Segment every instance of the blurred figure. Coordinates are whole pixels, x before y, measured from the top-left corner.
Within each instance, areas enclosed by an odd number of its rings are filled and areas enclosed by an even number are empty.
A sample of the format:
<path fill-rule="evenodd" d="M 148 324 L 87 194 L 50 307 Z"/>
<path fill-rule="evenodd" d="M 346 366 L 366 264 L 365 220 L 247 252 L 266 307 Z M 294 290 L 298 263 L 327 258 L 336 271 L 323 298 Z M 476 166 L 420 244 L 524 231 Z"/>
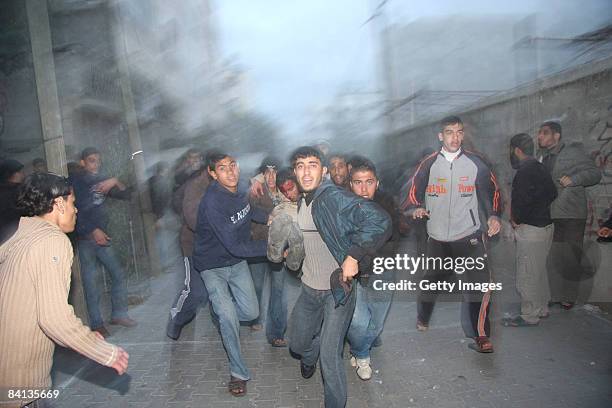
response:
<path fill-rule="evenodd" d="M 350 346 L 351 358 L 351 365 L 356 368 L 357 375 L 363 380 L 369 380 L 373 374 L 370 365 L 370 351 L 375 341 L 382 333 L 385 320 L 391 304 L 393 291 L 374 290 L 370 264 L 370 269 L 360 271 L 356 288 L 356 305 L 347 335 Z M 387 213 L 392 221 L 393 232 L 390 238 L 373 257 L 394 257 L 397 252 L 399 240 L 399 227 L 398 214 L 393 197 L 379 189 L 379 181 L 375 165 L 368 159 L 361 157 L 351 158 L 350 185 L 352 192 L 367 200 L 371 200 L 380 205 Z M 375 275 L 375 280 L 393 281 L 394 270 L 387 270 L 383 274 Z"/>
<path fill-rule="evenodd" d="M 40 158 L 35 158 L 32 162 L 32 166 L 34 174 L 35 173 L 45 173 L 48 171 L 47 168 L 47 163 L 44 159 Z"/>
<path fill-rule="evenodd" d="M 432 282 L 456 281 L 459 274 L 463 282 L 478 283 L 487 283 L 492 280 L 486 263 L 487 255 L 485 240 L 485 233 L 490 237 L 498 234 L 501 228 L 500 217 L 502 213 L 500 195 L 495 176 L 485 161 L 479 156 L 462 148 L 464 137 L 464 126 L 460 117 L 450 116 L 440 120 L 438 138 L 441 143 L 441 149 L 420 163 L 412 179 L 408 200 L 409 209 L 414 219 L 428 218 L 427 229 L 428 237 L 426 255 L 430 258 L 469 258 L 482 260 L 482 268 L 466 270 L 460 272 L 434 265 L 433 269 L 427 269 L 422 279 Z M 490 340 L 490 321 L 489 317 L 491 290 L 484 292 L 478 291 L 462 291 L 461 323 L 466 336 L 475 339 L 468 347 L 480 353 L 493 353 L 493 346 Z M 417 307 L 417 330 L 424 331 L 428 329 L 438 290 L 420 291 Z M 486 221 L 486 225 L 481 225 L 481 214 Z"/>
<path fill-rule="evenodd" d="M 16 160 L 8 159 L 0 162 L 0 244 L 10 237 L 17 229 L 21 212 L 17 209 L 16 204 L 19 186 L 23 181 L 25 177 L 23 170 L 23 164 Z"/>
<path fill-rule="evenodd" d="M 209 296 L 201 276 L 195 269 L 193 261 L 194 237 L 197 223 L 198 209 L 211 180 L 206 168 L 210 164 L 209 160 L 215 153 L 208 153 L 205 166 L 195 173 L 183 184 L 182 202 L 179 215 L 181 220 L 180 241 L 181 250 L 183 255 L 184 271 L 184 277 L 183 286 L 170 310 L 170 318 L 167 328 L 167 336 L 175 340 L 179 338 L 183 327 L 194 319 L 201 305 L 208 303 Z"/>
<path fill-rule="evenodd" d="M 328 157 L 328 161 L 330 178 L 333 183 L 338 186 L 346 189 L 350 189 L 349 180 L 349 167 L 347 159 L 345 155 L 337 153 L 333 153 Z"/>
<path fill-rule="evenodd" d="M 17 231 L 0 249 L 0 352 L 0 388 L 4 390 L 10 389 L 47 389 L 51 387 L 51 371 L 55 343 L 70 348 L 100 364 L 113 368 L 121 375 L 127 370 L 129 355 L 121 348 L 105 342 L 102 336 L 82 324 L 67 301 L 69 293 L 73 250 L 66 234 L 74 230 L 77 211 L 74 204 L 75 198 L 67 179 L 47 173 L 35 173 L 27 178 L 19 194 L 18 205 L 24 214 Z M 26 406 L 47 406 L 44 399 Z M 19 407 L 32 401 L 25 399 L 20 401 L 12 400 Z M 3 407 L 6 401 L 0 401 Z"/>
<path fill-rule="evenodd" d="M 260 308 L 260 315 L 251 325 L 251 329 L 256 331 L 262 329 L 266 319 L 262 314 L 266 309 L 275 321 L 278 315 L 282 314 L 282 298 L 284 281 L 282 271 L 282 266 L 278 264 L 273 264 L 265 257 L 250 259 L 248 263 L 251 273 Z M 263 174 L 264 180 L 264 194 L 258 197 L 250 196 L 249 200 L 251 205 L 270 213 L 274 207 L 282 201 L 282 195 L 276 185 L 276 176 L 280 161 L 271 157 L 265 157 L 258 168 L 258 174 Z M 268 241 L 268 225 L 253 222 L 251 228 L 252 239 L 258 241 Z M 270 298 L 264 300 L 263 295 L 266 276 L 270 276 L 271 283 Z M 282 347 L 287 345 L 282 338 L 268 338 L 269 342 L 274 346 Z"/>
<path fill-rule="evenodd" d="M 117 178 L 105 176 L 99 172 L 102 163 L 100 151 L 93 147 L 88 147 L 82 151 L 80 164 L 83 170 L 73 176 L 71 180 L 76 198 L 76 205 L 79 210 L 79 214 L 76 229 L 82 280 L 89 318 L 89 324 L 91 328 L 106 337 L 110 335 L 106 328 L 99 308 L 100 290 L 97 286 L 98 274 L 97 261 L 101 262 L 111 275 L 112 283 L 111 289 L 112 309 L 110 324 L 131 327 L 135 326 L 136 322 L 128 317 L 128 297 L 126 275 L 112 247 L 111 238 L 107 233 L 108 223 L 108 217 L 104 204 L 107 197 L 126 198 L 127 188 Z"/>
<path fill-rule="evenodd" d="M 511 209 L 511 223 L 514 229 L 516 242 L 516 286 L 521 298 L 521 311 L 519 316 L 503 320 L 504 325 L 513 327 L 538 325 L 540 318 L 549 316 L 548 305 L 550 298 L 550 291 L 546 269 L 546 261 L 550 248 L 554 229 L 550 215 L 550 205 L 557 196 L 556 188 L 548 171 L 533 157 L 534 151 L 534 143 L 530 136 L 524 133 L 513 136 L 510 142 L 510 161 L 512 166 L 517 172 L 512 182 Z"/>
<path fill-rule="evenodd" d="M 560 123 L 549 121 L 542 124 L 538 132 L 538 138 L 539 150 L 537 154 L 538 159 L 545 167 L 551 175 L 556 187 L 558 195 L 551 207 L 551 215 L 554 225 L 553 242 L 549 257 L 551 294 L 553 302 L 560 302 L 562 307 L 567 310 L 571 309 L 577 300 L 580 281 L 583 272 L 581 264 L 587 213 L 587 204 L 585 188 L 599 183 L 601 176 L 601 172 L 584 152 L 581 146 L 576 144 L 569 145 L 561 141 L 562 137 L 562 129 Z"/>

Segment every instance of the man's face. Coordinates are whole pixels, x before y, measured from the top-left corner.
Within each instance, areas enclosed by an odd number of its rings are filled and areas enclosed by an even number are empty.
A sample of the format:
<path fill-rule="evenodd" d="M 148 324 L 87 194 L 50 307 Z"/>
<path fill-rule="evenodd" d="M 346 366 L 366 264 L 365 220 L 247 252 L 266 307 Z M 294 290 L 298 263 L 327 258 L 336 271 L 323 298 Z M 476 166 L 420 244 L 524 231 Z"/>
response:
<path fill-rule="evenodd" d="M 361 171 L 354 171 L 351 177 L 350 185 L 352 190 L 355 194 L 367 199 L 372 200 L 378 187 L 379 182 L 375 174 L 370 170 L 365 170 Z"/>
<path fill-rule="evenodd" d="M 295 184 L 293 180 L 286 180 L 280 187 L 280 191 L 291 201 L 293 202 L 297 202 L 299 197 L 299 190 L 297 185 Z"/>
<path fill-rule="evenodd" d="M 443 130 L 438 135 L 441 142 L 445 150 L 450 153 L 454 153 L 458 151 L 462 144 L 464 137 L 464 129 L 462 124 L 457 123 L 445 126 Z"/>
<path fill-rule="evenodd" d="M 334 183 L 339 186 L 344 186 L 347 180 L 348 174 L 348 167 L 346 162 L 343 158 L 339 157 L 332 157 L 329 164 L 330 164 L 329 170 L 331 178 Z"/>
<path fill-rule="evenodd" d="M 55 204 L 60 212 L 58 224 L 61 230 L 65 233 L 69 233 L 73 231 L 75 227 L 76 223 L 76 215 L 78 211 L 74 204 L 75 200 L 74 193 L 71 193 L 67 198 L 61 197 L 56 198 Z"/>
<path fill-rule="evenodd" d="M 88 156 L 80 161 L 81 165 L 85 170 L 86 171 L 93 174 L 97 174 L 101 165 L 101 159 L 100 154 L 95 153 Z"/>
<path fill-rule="evenodd" d="M 276 191 L 276 177 L 277 173 L 275 169 L 270 167 L 269 166 L 264 173 L 264 179 L 269 190 L 272 191 Z"/>
<path fill-rule="evenodd" d="M 294 172 L 302 191 L 307 192 L 315 190 L 320 184 L 324 175 L 327 173 L 327 168 L 322 165 L 320 159 L 314 156 L 309 156 L 309 157 L 297 159 L 294 168 Z"/>
<path fill-rule="evenodd" d="M 200 169 L 202 166 L 203 161 L 202 156 L 198 153 L 189 153 L 186 158 L 187 167 L 192 171 L 196 171 Z"/>
<path fill-rule="evenodd" d="M 234 158 L 230 156 L 228 156 L 216 163 L 214 172 L 209 169 L 209 174 L 216 180 L 225 188 L 232 192 L 236 192 L 238 183 L 239 177 L 240 172 L 238 164 Z"/>
<path fill-rule="evenodd" d="M 537 136 L 539 147 L 545 149 L 550 148 L 554 146 L 558 143 L 560 136 L 559 134 L 554 132 L 549 126 L 542 126 L 539 130 Z"/>

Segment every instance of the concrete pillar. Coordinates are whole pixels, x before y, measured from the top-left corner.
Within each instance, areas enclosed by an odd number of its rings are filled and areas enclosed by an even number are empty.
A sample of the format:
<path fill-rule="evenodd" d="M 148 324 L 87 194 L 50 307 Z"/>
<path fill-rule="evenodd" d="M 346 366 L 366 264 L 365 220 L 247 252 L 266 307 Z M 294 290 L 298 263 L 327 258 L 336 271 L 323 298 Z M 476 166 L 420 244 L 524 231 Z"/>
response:
<path fill-rule="evenodd" d="M 49 171 L 67 176 L 66 155 L 63 134 L 60 108 L 58 96 L 54 62 L 47 4 L 47 0 L 26 0 L 26 6 L 37 92 L 45 153 Z M 72 281 L 70 301 L 74 308 L 75 312 L 83 321 L 87 321 L 87 311 L 83 294 L 78 259 L 75 255 L 72 271 Z"/>

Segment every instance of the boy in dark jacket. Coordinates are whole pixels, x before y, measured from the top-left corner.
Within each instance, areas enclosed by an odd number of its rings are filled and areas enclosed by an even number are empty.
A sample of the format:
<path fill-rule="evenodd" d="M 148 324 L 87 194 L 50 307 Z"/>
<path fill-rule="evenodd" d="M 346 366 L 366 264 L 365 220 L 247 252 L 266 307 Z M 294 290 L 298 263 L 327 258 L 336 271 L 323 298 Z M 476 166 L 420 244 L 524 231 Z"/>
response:
<path fill-rule="evenodd" d="M 218 316 L 220 334 L 229 359 L 231 378 L 229 384 L 229 392 L 236 397 L 246 394 L 246 383 L 251 377 L 241 354 L 239 335 L 240 321 L 251 321 L 259 317 L 259 307 L 251 275 L 245 258 L 266 256 L 267 240 L 255 241 L 251 240 L 251 221 L 266 223 L 268 216 L 266 212 L 250 205 L 246 192 L 238 188 L 239 168 L 235 158 L 223 153 L 216 153 L 209 156 L 208 172 L 214 180 L 209 186 L 199 206 L 193 255 L 194 267 L 201 275 L 207 290 L 214 313 Z"/>

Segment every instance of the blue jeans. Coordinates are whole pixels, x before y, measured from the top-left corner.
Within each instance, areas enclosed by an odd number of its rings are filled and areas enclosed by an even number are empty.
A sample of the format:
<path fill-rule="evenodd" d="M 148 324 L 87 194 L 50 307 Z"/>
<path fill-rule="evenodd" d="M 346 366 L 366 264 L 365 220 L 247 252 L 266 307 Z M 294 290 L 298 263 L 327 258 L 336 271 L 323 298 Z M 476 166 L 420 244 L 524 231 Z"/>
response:
<path fill-rule="evenodd" d="M 269 342 L 275 339 L 283 339 L 287 324 L 287 303 L 284 294 L 284 286 L 286 270 L 282 264 L 276 264 L 266 261 L 265 262 L 251 263 L 249 265 L 260 309 L 260 316 L 252 323 L 266 323 L 266 335 Z M 263 298 L 265 278 L 269 274 L 271 283 L 269 298 Z M 263 314 L 267 312 L 267 323 Z"/>
<path fill-rule="evenodd" d="M 355 305 L 355 295 L 353 290 L 345 305 L 336 308 L 334 300 L 330 290 L 316 290 L 302 284 L 301 293 L 292 311 L 290 330 L 290 350 L 294 353 L 299 354 L 303 363 L 307 365 L 314 365 L 319 358 L 323 378 L 325 406 L 327 408 L 345 407 L 347 399 L 346 371 L 342 357 L 344 341 L 353 313 Z"/>
<path fill-rule="evenodd" d="M 251 321 L 257 318 L 259 314 L 259 308 L 250 272 L 246 261 L 242 261 L 235 265 L 202 271 L 201 275 L 206 287 L 213 310 L 218 319 L 221 338 L 229 359 L 230 371 L 232 376 L 245 380 L 250 379 L 250 374 L 242 358 L 239 334 L 240 321 Z"/>
<path fill-rule="evenodd" d="M 97 259 L 102 263 L 111 276 L 111 293 L 112 311 L 111 318 L 126 318 L 128 315 L 128 296 L 126 276 L 125 272 L 120 264 L 114 251 L 111 246 L 98 246 L 94 240 L 78 240 L 78 247 L 81 270 L 81 276 L 88 312 L 89 324 L 90 328 L 95 329 L 103 326 L 104 322 L 99 308 L 100 292 L 97 286 Z"/>
<path fill-rule="evenodd" d="M 374 341 L 382 332 L 384 323 L 391 304 L 391 296 L 386 296 L 382 297 L 370 292 L 372 289 L 356 283 L 356 303 L 355 308 L 350 326 L 348 330 L 347 337 L 351 347 L 351 354 L 357 358 L 363 359 L 369 357 L 371 348 Z"/>

